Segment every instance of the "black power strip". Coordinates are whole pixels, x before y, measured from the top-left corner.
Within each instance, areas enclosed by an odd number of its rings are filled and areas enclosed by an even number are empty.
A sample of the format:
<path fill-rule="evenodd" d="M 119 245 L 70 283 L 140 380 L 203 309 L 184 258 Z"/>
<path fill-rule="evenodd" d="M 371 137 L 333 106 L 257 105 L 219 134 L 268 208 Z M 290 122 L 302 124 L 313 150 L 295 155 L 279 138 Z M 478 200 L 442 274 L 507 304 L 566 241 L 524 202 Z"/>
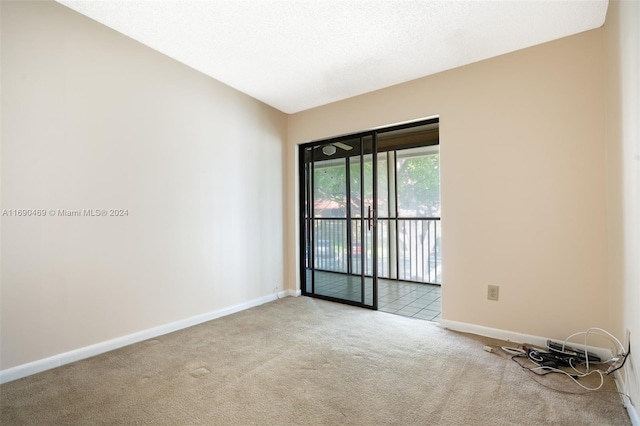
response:
<path fill-rule="evenodd" d="M 570 346 L 564 345 L 564 351 L 563 348 L 563 344 L 549 340 L 548 339 L 547 344 L 550 351 L 565 355 L 571 357 L 576 358 L 582 362 L 586 362 L 588 356 L 589 362 L 601 362 L 601 358 L 595 354 L 590 352 L 586 352 L 586 356 L 584 350 L 576 349 Z"/>
<path fill-rule="evenodd" d="M 569 355 L 565 355 L 557 353 L 552 351 L 548 352 L 544 352 L 535 350 L 529 350 L 527 353 L 528 358 L 533 361 L 540 366 L 545 367 L 558 368 L 562 366 L 566 366 L 569 367 L 575 365 L 581 364 L 581 362 L 577 357 L 573 357 Z"/>

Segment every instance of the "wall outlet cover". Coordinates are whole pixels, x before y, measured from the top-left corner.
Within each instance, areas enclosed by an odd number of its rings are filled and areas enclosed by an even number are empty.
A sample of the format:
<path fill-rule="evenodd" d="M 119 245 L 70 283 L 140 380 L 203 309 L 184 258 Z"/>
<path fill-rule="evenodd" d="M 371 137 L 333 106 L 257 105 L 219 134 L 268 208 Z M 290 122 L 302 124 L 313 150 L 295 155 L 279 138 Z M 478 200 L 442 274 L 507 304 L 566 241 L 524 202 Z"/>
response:
<path fill-rule="evenodd" d="M 487 296 L 487 300 L 498 301 L 499 299 L 499 286 L 495 285 L 488 285 Z"/>

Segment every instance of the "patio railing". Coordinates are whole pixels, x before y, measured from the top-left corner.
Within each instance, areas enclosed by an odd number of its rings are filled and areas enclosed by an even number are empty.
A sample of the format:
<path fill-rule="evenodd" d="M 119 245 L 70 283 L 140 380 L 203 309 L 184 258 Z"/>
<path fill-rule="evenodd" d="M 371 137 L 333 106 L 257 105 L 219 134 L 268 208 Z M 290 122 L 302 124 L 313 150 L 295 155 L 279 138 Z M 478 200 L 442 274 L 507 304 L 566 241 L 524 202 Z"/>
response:
<path fill-rule="evenodd" d="M 378 240 L 377 244 L 378 258 L 378 277 L 436 284 L 441 284 L 441 230 L 439 218 L 379 218 L 378 223 Z M 315 269 L 347 273 L 359 274 L 364 261 L 365 275 L 371 276 L 373 267 L 372 258 L 372 244 L 370 236 L 363 244 L 359 220 L 352 219 L 350 239 L 348 235 L 347 219 L 325 218 L 314 220 L 314 230 L 315 242 L 314 253 Z"/>

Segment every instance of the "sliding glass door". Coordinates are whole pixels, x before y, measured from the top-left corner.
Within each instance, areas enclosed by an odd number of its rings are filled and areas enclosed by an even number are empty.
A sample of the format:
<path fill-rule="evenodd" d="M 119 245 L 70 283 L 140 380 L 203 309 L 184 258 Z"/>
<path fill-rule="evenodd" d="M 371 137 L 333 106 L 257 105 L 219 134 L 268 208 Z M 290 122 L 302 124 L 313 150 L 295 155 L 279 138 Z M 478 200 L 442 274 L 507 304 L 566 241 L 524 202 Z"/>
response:
<path fill-rule="evenodd" d="M 377 189 L 375 184 L 377 176 L 376 145 L 376 135 L 372 133 L 353 137 L 339 138 L 301 146 L 299 151 L 301 180 L 300 214 L 301 220 L 301 246 L 304 250 L 301 260 L 302 276 L 302 294 L 375 309 L 377 308 L 377 248 L 377 223 L 376 219 Z"/>
<path fill-rule="evenodd" d="M 440 285 L 441 268 L 440 231 L 439 142 L 439 120 L 435 118 L 359 134 L 304 144 L 299 147 L 301 282 L 301 294 L 377 309 L 378 278 L 382 278 L 387 289 L 391 281 L 400 281 Z"/>

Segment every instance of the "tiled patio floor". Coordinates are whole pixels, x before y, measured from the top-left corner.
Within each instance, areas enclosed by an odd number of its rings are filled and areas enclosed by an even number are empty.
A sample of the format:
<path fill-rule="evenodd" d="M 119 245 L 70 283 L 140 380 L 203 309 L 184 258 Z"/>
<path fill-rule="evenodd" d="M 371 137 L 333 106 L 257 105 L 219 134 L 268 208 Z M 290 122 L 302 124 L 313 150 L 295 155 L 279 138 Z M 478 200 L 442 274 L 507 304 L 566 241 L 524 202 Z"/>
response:
<path fill-rule="evenodd" d="M 401 281 L 378 279 L 378 310 L 405 316 L 433 321 L 439 321 L 441 316 L 441 289 L 440 285 L 423 284 Z"/>
<path fill-rule="evenodd" d="M 380 278 L 378 282 L 378 310 L 399 315 L 432 321 L 439 321 L 441 316 L 441 287 L 437 285 L 417 283 L 384 279 Z M 360 301 L 361 284 L 360 277 L 321 271 L 316 271 L 315 291 L 317 294 L 355 301 Z M 365 300 L 367 304 L 372 304 L 372 292 L 368 290 L 365 294 Z M 370 277 L 365 286 L 365 292 L 370 288 Z"/>

